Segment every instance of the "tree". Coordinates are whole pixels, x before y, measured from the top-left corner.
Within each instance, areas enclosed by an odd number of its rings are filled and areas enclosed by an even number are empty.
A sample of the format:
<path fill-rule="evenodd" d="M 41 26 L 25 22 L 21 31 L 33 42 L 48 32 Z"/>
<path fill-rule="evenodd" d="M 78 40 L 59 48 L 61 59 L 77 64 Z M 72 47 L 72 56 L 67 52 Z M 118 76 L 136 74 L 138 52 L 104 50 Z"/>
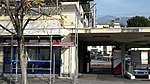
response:
<path fill-rule="evenodd" d="M 46 13 L 40 12 L 42 11 L 33 10 L 32 8 L 33 6 L 36 7 L 37 5 L 38 9 L 39 10 L 40 10 L 40 5 L 41 7 L 44 3 L 44 0 L 5 0 L 1 1 L 1 4 L 5 5 L 3 7 L 4 12 L 5 10 L 5 15 L 8 15 L 10 17 L 10 21 L 11 21 L 15 31 L 16 32 L 12 31 L 6 27 L 1 24 L 0 23 L 0 27 L 4 29 L 14 35 L 16 35 L 18 44 L 18 56 L 20 57 L 20 61 L 21 71 L 22 72 L 21 77 L 22 81 L 21 79 L 21 84 L 28 84 L 27 79 L 27 55 L 25 54 L 26 50 L 25 52 L 24 36 L 24 33 L 23 33 L 26 27 L 30 21 L 34 21 L 38 19 L 43 15 L 47 15 L 48 17 L 48 14 Z M 31 11 L 35 12 L 37 15 L 37 16 L 33 18 L 34 17 L 28 17 Z M 25 19 L 26 17 L 26 21 Z"/>
<path fill-rule="evenodd" d="M 127 26 L 130 27 L 150 27 L 150 20 L 142 16 L 136 16 L 132 18 L 127 21 Z"/>

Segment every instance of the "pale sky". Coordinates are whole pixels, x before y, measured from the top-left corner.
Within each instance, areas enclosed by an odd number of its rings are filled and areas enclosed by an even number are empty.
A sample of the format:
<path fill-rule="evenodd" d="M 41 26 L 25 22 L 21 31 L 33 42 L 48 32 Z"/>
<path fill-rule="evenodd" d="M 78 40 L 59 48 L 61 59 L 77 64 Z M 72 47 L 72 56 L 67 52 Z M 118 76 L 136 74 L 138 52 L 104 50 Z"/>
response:
<path fill-rule="evenodd" d="M 150 16 L 150 0 L 95 0 L 96 2 L 97 14 L 97 18 L 103 16 L 107 15 L 118 16 L 130 16 L 128 17 L 132 16 L 136 16 L 137 15 L 142 16 L 146 16 L 146 17 Z"/>

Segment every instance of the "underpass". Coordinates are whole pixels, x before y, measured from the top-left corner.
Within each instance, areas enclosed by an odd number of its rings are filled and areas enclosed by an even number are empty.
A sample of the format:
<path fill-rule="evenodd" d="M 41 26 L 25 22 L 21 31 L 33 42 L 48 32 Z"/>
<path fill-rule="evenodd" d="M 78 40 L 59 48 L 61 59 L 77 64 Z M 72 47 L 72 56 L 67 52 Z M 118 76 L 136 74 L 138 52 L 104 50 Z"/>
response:
<path fill-rule="evenodd" d="M 91 62 L 90 58 L 86 56 L 87 48 L 87 46 L 115 46 L 120 47 L 120 51 L 121 67 L 121 75 L 125 75 L 126 74 L 125 63 L 124 61 L 125 57 L 126 50 L 128 50 L 132 48 L 149 48 L 150 40 L 150 28 L 148 27 L 133 27 L 131 28 L 103 28 L 101 29 L 97 28 L 85 29 L 80 29 L 78 30 L 79 40 L 79 72 L 82 73 L 86 73 L 88 68 L 86 67 L 89 67 L 89 63 L 93 63 L 93 61 Z M 148 58 L 150 58 L 149 56 Z M 150 61 L 149 59 L 148 61 Z"/>

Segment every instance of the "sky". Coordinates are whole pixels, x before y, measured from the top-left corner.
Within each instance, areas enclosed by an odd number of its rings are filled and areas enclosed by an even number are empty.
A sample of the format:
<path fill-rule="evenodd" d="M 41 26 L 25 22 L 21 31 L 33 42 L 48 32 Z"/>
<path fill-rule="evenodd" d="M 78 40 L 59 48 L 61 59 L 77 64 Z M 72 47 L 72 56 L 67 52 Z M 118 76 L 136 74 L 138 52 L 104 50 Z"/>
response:
<path fill-rule="evenodd" d="M 137 16 L 142 16 L 149 17 L 150 15 L 150 0 L 95 0 L 96 2 L 96 11 L 97 15 L 96 13 L 97 18 L 100 17 L 107 15 L 115 16 L 124 17 L 131 17 L 135 16 L 139 15 Z"/>

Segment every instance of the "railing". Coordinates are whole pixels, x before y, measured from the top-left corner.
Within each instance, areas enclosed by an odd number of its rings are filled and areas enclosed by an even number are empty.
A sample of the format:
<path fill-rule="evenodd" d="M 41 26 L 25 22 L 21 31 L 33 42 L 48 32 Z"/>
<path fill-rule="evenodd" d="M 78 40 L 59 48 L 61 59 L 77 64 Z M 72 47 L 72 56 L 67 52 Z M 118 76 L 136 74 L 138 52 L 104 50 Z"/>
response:
<path fill-rule="evenodd" d="M 25 46 L 50 46 L 51 44 L 48 42 L 25 42 Z M 76 44 L 73 42 L 52 42 L 53 47 L 54 46 L 74 46 Z M 0 46 L 11 46 L 12 43 L 14 45 L 12 46 L 17 46 L 19 44 L 16 42 L 12 42 L 14 43 L 8 42 L 0 42 Z"/>
<path fill-rule="evenodd" d="M 55 73 L 53 73 L 54 71 L 49 67 L 51 63 L 52 65 L 55 64 L 56 66 L 60 66 L 60 61 L 50 62 L 52 61 L 46 60 L 30 60 L 32 61 L 28 61 L 27 66 L 28 66 L 27 69 L 27 73 L 30 74 L 50 74 L 50 69 L 52 71 L 51 74 L 58 74 L 61 72 L 57 71 L 59 72 L 55 71 Z M 16 60 L 14 60 L 10 61 L 4 62 L 4 64 L 12 67 L 9 71 L 5 71 L 2 73 L 7 74 L 11 74 L 9 73 L 14 74 L 21 74 L 20 62 Z M 16 71 L 17 69 L 17 73 Z"/>

